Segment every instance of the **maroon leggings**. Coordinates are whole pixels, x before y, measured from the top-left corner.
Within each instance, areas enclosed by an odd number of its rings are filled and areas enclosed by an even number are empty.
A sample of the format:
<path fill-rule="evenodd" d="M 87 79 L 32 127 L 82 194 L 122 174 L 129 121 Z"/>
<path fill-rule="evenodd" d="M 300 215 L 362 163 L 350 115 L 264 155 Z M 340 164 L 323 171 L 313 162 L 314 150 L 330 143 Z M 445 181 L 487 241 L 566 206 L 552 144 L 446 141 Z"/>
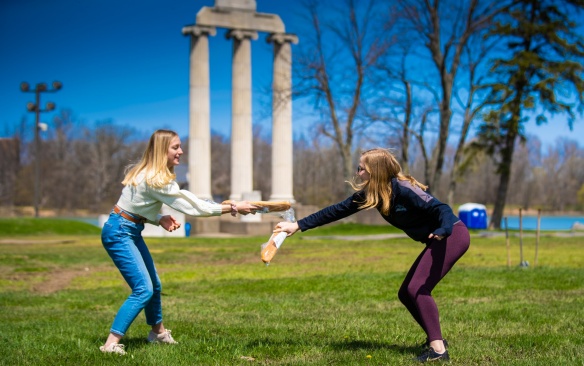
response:
<path fill-rule="evenodd" d="M 470 236 L 465 224 L 460 221 L 453 225 L 452 235 L 443 240 L 432 240 L 419 255 L 407 274 L 398 293 L 398 297 L 425 332 L 429 341 L 442 340 L 438 308 L 431 294 L 432 290 L 469 248 L 470 242 Z"/>

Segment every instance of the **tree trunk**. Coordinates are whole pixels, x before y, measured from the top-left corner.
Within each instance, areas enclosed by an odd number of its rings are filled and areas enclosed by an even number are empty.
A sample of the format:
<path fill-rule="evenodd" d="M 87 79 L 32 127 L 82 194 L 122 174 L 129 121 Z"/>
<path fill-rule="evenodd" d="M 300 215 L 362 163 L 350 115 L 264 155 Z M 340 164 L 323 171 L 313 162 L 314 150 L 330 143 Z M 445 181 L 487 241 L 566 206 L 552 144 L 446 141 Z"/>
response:
<path fill-rule="evenodd" d="M 497 230 L 501 228 L 501 222 L 503 215 L 508 188 L 510 176 L 511 175 L 507 172 L 500 174 L 499 186 L 497 190 L 497 194 L 493 212 L 490 223 L 489 228 L 492 229 L 497 229 Z"/>
<path fill-rule="evenodd" d="M 500 177 L 494 209 L 489 227 L 492 229 L 500 229 L 507 196 L 511 173 L 511 169 L 515 144 L 515 141 L 517 134 L 519 119 L 519 114 L 516 114 L 516 117 L 512 117 L 511 125 L 507 134 L 504 147 L 501 152 L 501 162 L 499 166 L 499 173 Z"/>
<path fill-rule="evenodd" d="M 436 158 L 434 168 L 434 173 L 430 185 L 434 190 L 438 188 L 440 182 L 442 171 L 449 132 L 452 112 L 450 105 L 452 97 L 452 77 L 449 75 L 443 75 L 442 87 L 444 95 L 441 102 L 440 113 L 440 121 L 439 138 L 438 143 L 435 149 L 434 157 Z"/>
<path fill-rule="evenodd" d="M 466 121 L 463 127 L 463 131 L 459 140 L 458 146 L 453 159 L 453 164 L 450 175 L 450 181 L 447 196 L 447 201 L 449 206 L 453 208 L 454 202 L 454 193 L 456 188 L 458 175 L 459 166 L 463 148 L 464 148 L 465 138 L 468 131 L 468 126 L 470 125 L 470 121 L 467 125 Z"/>
<path fill-rule="evenodd" d="M 401 164 L 404 174 L 410 174 L 409 157 L 409 150 L 410 130 L 412 111 L 412 94 L 411 85 L 408 81 L 404 80 L 404 87 L 406 95 L 405 115 L 404 122 L 404 127 L 402 132 L 401 143 L 401 153 L 402 159 Z"/>
<path fill-rule="evenodd" d="M 451 171 L 450 178 L 450 182 L 448 191 L 447 196 L 449 206 L 453 207 L 454 203 L 454 194 L 456 189 L 457 181 L 459 175 L 459 171 L 460 161 L 462 157 L 465 143 L 468 133 L 472 119 L 470 111 L 466 111 L 463 126 L 457 147 L 453 160 L 453 165 Z M 472 92 L 469 98 L 469 103 L 466 105 L 470 106 L 472 99 Z"/>
<path fill-rule="evenodd" d="M 344 169 L 345 176 L 348 181 L 355 175 L 356 167 L 353 167 L 353 164 L 351 156 L 351 143 L 348 143 L 339 147 L 341 151 L 341 156 Z M 348 184 L 344 184 L 346 185 L 345 191 L 347 195 L 352 195 L 353 191 L 352 187 Z"/>

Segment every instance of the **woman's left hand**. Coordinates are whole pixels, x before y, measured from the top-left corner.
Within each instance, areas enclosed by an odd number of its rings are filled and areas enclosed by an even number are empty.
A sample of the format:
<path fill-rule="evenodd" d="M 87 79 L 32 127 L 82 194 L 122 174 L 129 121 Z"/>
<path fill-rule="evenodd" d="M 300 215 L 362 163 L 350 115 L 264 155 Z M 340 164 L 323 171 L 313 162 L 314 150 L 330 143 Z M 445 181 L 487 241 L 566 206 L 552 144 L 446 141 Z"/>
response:
<path fill-rule="evenodd" d="M 430 234 L 429 234 L 428 238 L 431 239 L 441 240 L 445 237 L 438 235 L 436 235 L 432 233 Z"/>
<path fill-rule="evenodd" d="M 237 201 L 239 202 L 235 202 L 235 204 L 237 208 L 237 212 L 243 215 L 251 214 L 255 214 L 257 211 L 261 209 L 261 208 L 257 206 L 252 204 L 248 201 Z"/>
<path fill-rule="evenodd" d="M 164 215 L 166 216 L 162 216 L 159 222 L 160 225 L 166 230 L 170 232 L 171 232 L 180 228 L 181 224 L 171 215 Z"/>

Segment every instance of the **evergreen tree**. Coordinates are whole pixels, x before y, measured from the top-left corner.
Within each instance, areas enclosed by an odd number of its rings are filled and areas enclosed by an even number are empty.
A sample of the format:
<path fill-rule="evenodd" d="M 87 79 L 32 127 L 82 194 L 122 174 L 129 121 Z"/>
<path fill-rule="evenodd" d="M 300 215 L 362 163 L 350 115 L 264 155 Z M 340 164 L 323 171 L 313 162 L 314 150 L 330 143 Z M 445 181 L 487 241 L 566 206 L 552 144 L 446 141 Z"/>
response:
<path fill-rule="evenodd" d="M 583 76 L 584 40 L 577 32 L 577 25 L 575 21 L 584 9 L 584 0 L 519 0 L 509 12 L 500 16 L 495 23 L 490 33 L 492 37 L 502 37 L 503 42 L 502 57 L 493 60 L 491 70 L 494 82 L 490 87 L 491 92 L 489 98 L 492 107 L 485 116 L 479 130 L 478 145 L 486 150 L 495 160 L 499 177 L 499 184 L 490 226 L 499 230 L 505 204 L 510 178 L 513 153 L 517 141 L 525 142 L 524 124 L 534 114 L 538 125 L 547 122 L 547 116 L 557 114 L 566 114 L 571 129 L 577 111 L 582 113 L 584 86 Z"/>

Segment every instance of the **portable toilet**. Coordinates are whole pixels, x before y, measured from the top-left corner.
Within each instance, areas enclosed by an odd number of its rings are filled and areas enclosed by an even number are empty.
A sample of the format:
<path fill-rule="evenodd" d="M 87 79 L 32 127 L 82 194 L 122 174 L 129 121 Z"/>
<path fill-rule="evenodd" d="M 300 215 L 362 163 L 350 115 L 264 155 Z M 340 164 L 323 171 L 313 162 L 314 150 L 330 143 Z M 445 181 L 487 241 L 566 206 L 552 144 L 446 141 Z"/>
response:
<path fill-rule="evenodd" d="M 486 208 L 484 205 L 476 203 L 467 203 L 459 206 L 459 217 L 464 224 L 470 229 L 487 229 L 487 213 Z"/>

